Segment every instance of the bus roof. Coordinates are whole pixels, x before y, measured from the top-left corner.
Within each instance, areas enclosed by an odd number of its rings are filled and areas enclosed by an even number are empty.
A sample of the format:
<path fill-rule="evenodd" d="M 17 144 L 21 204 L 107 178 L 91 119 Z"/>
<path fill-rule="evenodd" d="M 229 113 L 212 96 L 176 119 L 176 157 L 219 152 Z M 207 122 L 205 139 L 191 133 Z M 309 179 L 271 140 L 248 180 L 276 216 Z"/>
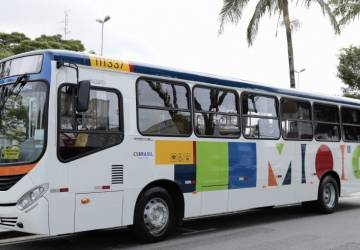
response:
<path fill-rule="evenodd" d="M 308 99 L 313 99 L 322 101 L 333 102 L 351 105 L 360 105 L 360 101 L 351 98 L 331 96 L 327 95 L 310 93 L 291 89 L 272 87 L 261 84 L 243 80 L 222 77 L 208 74 L 191 72 L 185 71 L 181 71 L 174 69 L 151 65 L 130 62 L 128 65 L 127 71 L 134 73 L 156 76 L 173 78 L 178 80 L 189 81 L 219 85 L 227 87 L 231 87 L 242 88 L 248 90 L 256 90 L 265 91 L 271 93 Z M 22 57 L 37 54 L 44 54 L 45 59 L 77 64 L 87 66 L 91 66 L 91 57 L 95 57 L 101 59 L 116 61 L 116 60 L 105 58 L 95 55 L 91 55 L 86 53 L 61 50 L 38 50 L 36 51 L 28 52 L 20 54 L 1 60 L 0 62 L 19 57 Z"/>

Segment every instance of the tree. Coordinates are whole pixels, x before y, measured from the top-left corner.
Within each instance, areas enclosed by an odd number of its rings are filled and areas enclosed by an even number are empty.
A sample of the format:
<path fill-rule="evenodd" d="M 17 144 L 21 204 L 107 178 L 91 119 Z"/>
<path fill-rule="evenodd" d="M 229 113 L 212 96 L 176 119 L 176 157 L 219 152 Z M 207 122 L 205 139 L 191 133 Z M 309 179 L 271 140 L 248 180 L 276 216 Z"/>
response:
<path fill-rule="evenodd" d="M 8 57 L 13 55 L 12 51 L 8 50 L 9 49 L 3 48 L 1 46 L 0 51 L 0 59 Z"/>
<path fill-rule="evenodd" d="M 25 34 L 16 32 L 14 32 L 9 34 L 5 33 L 0 33 L 0 45 L 3 46 L 7 46 L 11 47 L 15 46 L 23 41 L 28 40 L 30 40 Z"/>
<path fill-rule="evenodd" d="M 247 38 L 248 44 L 250 47 L 253 43 L 257 34 L 260 20 L 263 15 L 267 13 L 271 15 L 279 14 L 279 19 L 282 15 L 282 20 L 284 24 L 286 32 L 288 53 L 290 81 L 290 87 L 295 89 L 294 61 L 291 24 L 289 11 L 288 0 L 258 0 L 252 17 L 247 28 Z M 220 13 L 220 26 L 219 33 L 221 34 L 223 31 L 225 23 L 229 21 L 234 24 L 237 24 L 241 18 L 243 10 L 250 1 L 251 0 L 224 0 L 223 7 Z M 322 0 L 303 0 L 304 5 L 308 8 L 315 2 L 319 4 L 324 15 L 327 14 L 336 33 L 340 33 L 339 25 L 328 4 L 327 4 Z"/>
<path fill-rule="evenodd" d="M 15 32 L 11 33 L 0 33 L 0 59 L 16 54 L 34 50 L 43 49 L 62 49 L 76 51 L 84 51 L 85 48 L 81 41 L 77 40 L 63 40 L 61 35 L 54 35 L 52 36 L 42 35 L 39 37 L 32 40 L 22 33 Z"/>
<path fill-rule="evenodd" d="M 360 47 L 350 46 L 349 48 L 345 48 L 341 49 L 339 57 L 339 64 L 337 68 L 338 70 L 338 76 L 343 82 L 347 87 L 343 89 L 344 96 L 358 98 L 360 97 Z"/>
<path fill-rule="evenodd" d="M 341 18 L 340 19 L 339 24 L 343 25 L 355 19 L 355 18 L 360 16 L 360 4 L 359 0 L 329 0 L 329 4 L 334 8 L 333 14 Z"/>
<path fill-rule="evenodd" d="M 13 55 L 14 55 L 13 49 L 20 43 L 23 41 L 31 40 L 23 34 L 22 33 L 14 32 L 9 34 L 5 33 L 0 33 L 0 59 L 3 58 Z"/>

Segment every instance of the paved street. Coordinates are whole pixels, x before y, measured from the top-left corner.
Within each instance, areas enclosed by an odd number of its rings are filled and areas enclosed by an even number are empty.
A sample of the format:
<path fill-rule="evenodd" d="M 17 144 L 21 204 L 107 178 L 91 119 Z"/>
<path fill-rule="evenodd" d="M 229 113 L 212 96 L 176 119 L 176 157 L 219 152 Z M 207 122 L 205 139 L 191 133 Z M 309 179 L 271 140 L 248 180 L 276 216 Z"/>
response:
<path fill-rule="evenodd" d="M 303 210 L 301 206 L 284 207 L 267 210 L 256 210 L 245 213 L 216 218 L 198 220 L 184 223 L 184 227 L 178 230 L 177 234 L 166 241 L 150 245 L 139 245 L 132 237 L 128 229 L 107 230 L 83 233 L 69 236 L 64 236 L 47 239 L 27 240 L 21 243 L 15 243 L 0 245 L 0 250 L 37 249 L 106 249 L 110 250 L 123 249 L 202 249 L 213 250 L 244 249 L 269 250 L 294 249 L 314 249 L 319 250 L 326 249 L 341 250 L 360 249 L 360 198 L 348 198 L 341 201 L 339 210 L 335 214 L 329 215 L 318 215 Z"/>

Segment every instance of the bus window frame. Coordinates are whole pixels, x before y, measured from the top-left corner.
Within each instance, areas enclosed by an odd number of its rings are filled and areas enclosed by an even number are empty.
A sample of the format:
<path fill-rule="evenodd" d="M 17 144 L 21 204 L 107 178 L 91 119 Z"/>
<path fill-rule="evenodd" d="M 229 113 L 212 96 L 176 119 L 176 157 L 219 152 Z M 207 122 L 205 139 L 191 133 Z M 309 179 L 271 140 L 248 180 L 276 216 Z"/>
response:
<path fill-rule="evenodd" d="M 49 100 L 50 90 L 50 86 L 49 82 L 45 79 L 37 79 L 35 80 L 31 80 L 27 81 L 27 83 L 32 82 L 44 82 L 47 87 L 45 103 L 44 112 L 44 120 L 45 124 L 44 129 L 44 143 L 42 152 L 39 156 L 38 158 L 33 161 L 29 162 L 7 163 L 1 164 L 0 167 L 7 166 L 18 166 L 23 165 L 34 164 L 40 161 L 40 160 L 44 155 L 47 149 L 48 139 L 48 124 L 49 118 L 48 120 L 49 114 Z M 0 86 L 10 85 L 16 83 L 14 82 L 4 84 L 0 84 Z"/>
<path fill-rule="evenodd" d="M 286 121 L 286 119 L 284 120 L 283 119 L 281 105 L 284 99 L 285 100 L 293 100 L 299 102 L 309 103 L 310 105 L 310 113 L 311 117 L 310 120 L 294 119 L 288 119 L 287 120 L 291 121 L 305 122 L 309 122 L 311 123 L 312 131 L 312 139 L 301 139 L 285 138 L 283 133 L 282 135 L 282 139 L 286 141 L 313 141 L 314 139 L 314 129 L 313 110 L 313 105 L 311 102 L 311 101 L 299 98 L 288 97 L 282 96 L 280 99 L 280 105 L 279 109 L 280 112 L 281 122 L 284 121 Z M 282 131 L 282 123 L 281 125 L 281 133 Z"/>
<path fill-rule="evenodd" d="M 351 123 L 344 123 L 342 120 L 342 109 L 344 108 L 356 110 L 360 112 L 360 108 L 358 108 L 351 106 L 346 106 L 341 105 L 339 109 L 340 113 L 340 117 L 341 125 L 342 139 L 344 142 L 353 143 L 359 143 L 360 141 L 360 140 L 347 140 L 345 136 L 344 125 L 347 126 L 349 126 L 360 127 L 360 125 L 356 125 Z"/>
<path fill-rule="evenodd" d="M 193 116 L 192 111 L 192 107 L 191 98 L 192 94 L 191 89 L 187 83 L 182 81 L 170 80 L 162 78 L 150 77 L 146 77 L 142 76 L 136 79 L 135 87 L 136 107 L 136 119 L 137 129 L 140 135 L 146 137 L 144 136 L 159 137 L 177 137 L 188 138 L 192 136 L 193 132 L 193 126 L 192 121 L 190 121 L 190 133 L 188 134 L 148 134 L 141 132 L 139 125 L 139 109 L 141 108 L 146 109 L 157 110 L 161 110 L 165 111 L 174 110 L 182 112 L 189 112 L 190 114 L 190 119 L 192 120 Z M 139 105 L 138 91 L 138 87 L 139 83 L 141 80 L 158 81 L 162 83 L 169 84 L 173 84 L 185 87 L 189 95 L 187 99 L 188 109 L 182 109 L 159 107 L 155 106 Z"/>
<path fill-rule="evenodd" d="M 321 102 L 313 102 L 312 107 L 312 111 L 313 129 L 313 139 L 314 137 L 315 141 L 322 142 L 340 142 L 343 138 L 341 117 L 340 108 L 341 106 L 334 104 L 325 103 Z M 337 125 L 340 127 L 339 131 L 340 135 L 339 136 L 339 140 L 322 140 L 316 139 L 315 132 L 315 124 L 317 123 L 324 124 L 328 124 Z M 329 122 L 319 121 L 315 120 L 314 111 L 314 107 L 315 105 L 319 105 L 332 107 L 336 107 L 338 110 L 338 119 L 339 117 L 338 123 L 333 122 Z"/>
<path fill-rule="evenodd" d="M 242 118 L 245 117 L 263 118 L 267 119 L 278 120 L 279 131 L 279 135 L 278 137 L 270 138 L 252 138 L 245 136 L 244 132 L 244 128 L 243 125 L 241 131 L 244 138 L 248 140 L 278 140 L 282 137 L 281 120 L 280 107 L 278 97 L 275 95 L 268 94 L 264 93 L 261 93 L 253 91 L 244 91 L 241 93 L 240 106 L 241 112 L 240 110 L 241 117 L 241 121 L 242 123 Z M 243 112 L 243 104 L 242 106 L 243 96 L 246 94 L 252 94 L 267 97 L 274 98 L 275 100 L 277 116 L 277 117 L 262 116 L 250 115 L 244 115 Z"/>
<path fill-rule="evenodd" d="M 192 103 L 193 117 L 192 115 L 193 130 L 196 137 L 201 138 L 222 139 L 237 139 L 241 138 L 242 131 L 241 120 L 241 110 L 240 99 L 238 91 L 235 89 L 229 88 L 217 87 L 209 86 L 201 84 L 195 84 L 192 88 L 192 97 L 191 99 Z M 224 136 L 219 136 L 201 135 L 197 134 L 195 128 L 195 115 L 196 113 L 217 114 L 222 115 L 233 116 L 237 116 L 238 118 L 239 136 L 234 137 Z M 198 111 L 198 112 L 195 110 L 194 99 L 195 88 L 216 89 L 223 90 L 221 91 L 233 92 L 235 95 L 236 101 L 235 99 L 236 104 L 235 104 L 238 111 L 237 113 L 216 112 L 208 111 Z"/>
<path fill-rule="evenodd" d="M 96 90 L 108 92 L 116 94 L 118 98 L 119 118 L 119 132 L 101 131 L 100 132 L 94 131 L 84 131 L 61 129 L 61 115 L 60 110 L 61 92 L 60 90 L 65 86 L 71 86 L 76 87 L 79 85 L 72 83 L 63 83 L 58 86 L 57 91 L 57 146 L 56 144 L 57 150 L 57 157 L 59 161 L 63 163 L 67 163 L 101 151 L 121 144 L 124 140 L 125 135 L 124 130 L 124 125 L 123 102 L 123 98 L 121 93 L 118 89 L 114 88 L 94 86 L 90 86 L 90 90 Z M 90 152 L 84 153 L 75 157 L 72 157 L 65 160 L 61 158 L 60 153 L 60 137 L 61 133 L 76 133 L 81 134 L 79 133 L 88 134 L 118 134 L 120 137 L 120 141 L 116 144 L 105 146 Z M 76 113 L 76 102 L 74 99 L 73 108 L 74 116 Z"/>

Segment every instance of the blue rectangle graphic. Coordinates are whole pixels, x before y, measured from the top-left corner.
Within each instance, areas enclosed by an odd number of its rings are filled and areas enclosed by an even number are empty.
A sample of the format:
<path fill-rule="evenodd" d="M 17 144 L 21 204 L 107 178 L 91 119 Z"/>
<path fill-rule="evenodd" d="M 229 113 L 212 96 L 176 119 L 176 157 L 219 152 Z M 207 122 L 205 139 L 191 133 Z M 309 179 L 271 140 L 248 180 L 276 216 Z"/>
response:
<path fill-rule="evenodd" d="M 190 193 L 195 191 L 196 187 L 196 166 L 191 164 L 187 165 L 175 165 L 174 167 L 175 171 L 174 175 L 175 179 L 175 181 L 179 186 L 181 189 L 183 193 Z"/>
<path fill-rule="evenodd" d="M 256 187 L 257 168 L 256 153 L 256 143 L 244 143 L 230 142 L 229 145 L 229 189 L 248 188 L 252 187 Z"/>

